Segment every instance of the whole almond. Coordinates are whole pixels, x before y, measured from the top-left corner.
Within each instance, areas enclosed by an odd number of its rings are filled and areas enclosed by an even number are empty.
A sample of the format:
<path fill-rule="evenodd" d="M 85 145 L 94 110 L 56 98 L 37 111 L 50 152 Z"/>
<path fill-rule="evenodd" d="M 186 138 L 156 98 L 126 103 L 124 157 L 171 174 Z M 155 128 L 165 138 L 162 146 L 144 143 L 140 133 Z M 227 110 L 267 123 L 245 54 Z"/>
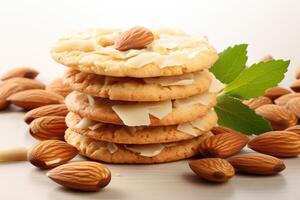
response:
<path fill-rule="evenodd" d="M 65 131 L 67 128 L 65 121 L 65 117 L 59 116 L 44 116 L 46 117 L 41 117 L 36 119 L 31 122 L 29 126 L 30 134 L 35 138 L 39 140 L 43 140 L 54 139 L 63 140 L 64 138 Z"/>
<path fill-rule="evenodd" d="M 277 105 L 270 104 L 268 105 L 264 105 L 260 107 L 255 110 L 257 114 L 261 115 L 263 117 L 271 123 L 273 130 L 283 130 L 291 126 L 293 126 L 297 124 L 297 119 L 296 115 L 291 112 L 285 108 Z"/>
<path fill-rule="evenodd" d="M 234 169 L 231 164 L 227 161 L 223 159 L 217 158 L 207 158 L 205 159 L 193 160 L 189 162 L 189 165 L 193 172 L 203 179 L 214 182 L 225 182 L 227 181 L 234 176 L 235 172 L 234 173 Z"/>
<path fill-rule="evenodd" d="M 142 27 L 136 26 L 138 27 L 134 27 L 122 33 L 118 39 L 115 43 L 115 47 L 117 50 L 124 51 L 131 49 L 141 49 L 145 48 L 148 44 L 152 43 L 154 39 L 154 35 L 153 34 L 149 29 Z"/>
<path fill-rule="evenodd" d="M 286 94 L 282 96 L 281 96 L 274 101 L 274 103 L 280 106 L 285 106 L 289 100 L 293 99 L 294 98 L 300 97 L 300 93 L 289 93 L 291 94 Z"/>
<path fill-rule="evenodd" d="M 39 143 L 31 148 L 28 153 L 28 160 L 35 166 L 42 169 L 46 169 L 53 168 L 57 166 L 61 165 L 67 162 L 76 156 L 78 152 L 76 148 L 72 146 L 65 142 L 58 140 L 47 140 Z"/>
<path fill-rule="evenodd" d="M 278 157 L 291 157 L 298 156 L 300 153 L 300 135 L 297 134 L 292 132 L 286 131 L 271 131 L 260 135 L 251 140 L 248 144 L 248 147 L 258 152 Z"/>
<path fill-rule="evenodd" d="M 251 174 L 262 175 L 271 175 L 276 174 L 284 170 L 285 169 L 285 165 L 283 161 L 275 157 L 264 154 L 256 153 L 246 153 L 248 154 L 243 154 L 232 157 L 228 159 L 232 166 L 240 172 Z"/>
<path fill-rule="evenodd" d="M 290 86 L 291 89 L 295 92 L 300 92 L 300 80 L 298 79 L 294 81 Z"/>
<path fill-rule="evenodd" d="M 263 105 L 270 104 L 272 104 L 273 103 L 271 99 L 267 97 L 263 96 L 256 98 L 251 98 L 253 99 L 243 101 L 244 104 L 248 106 L 252 109 L 255 109 Z"/>
<path fill-rule="evenodd" d="M 291 93 L 292 92 L 284 88 L 280 87 L 274 87 L 272 88 L 267 89 L 264 95 L 265 96 L 271 99 L 272 100 L 274 100 L 280 97 L 281 96 Z"/>
<path fill-rule="evenodd" d="M 80 162 L 74 162 L 62 165 L 55 168 L 48 172 L 47 175 L 48 177 L 57 183 L 67 188 L 79 190 L 84 191 L 97 191 L 102 188 L 108 185 L 111 179 L 111 173 L 109 169 L 105 166 L 101 164 L 96 162 L 86 161 L 82 161 Z"/>
<path fill-rule="evenodd" d="M 285 106 L 287 109 L 288 110 L 293 113 L 298 117 L 299 120 L 300 118 L 300 97 L 296 98 L 294 98 L 288 101 L 286 105 Z"/>
<path fill-rule="evenodd" d="M 9 97 L 8 100 L 9 101 L 13 104 L 26 110 L 28 110 L 47 105 L 54 104 L 64 103 L 64 97 L 55 93 L 49 91 L 37 89 L 33 89 L 31 90 L 27 90 L 16 93 Z"/>
<path fill-rule="evenodd" d="M 202 156 L 207 157 L 217 157 L 224 158 L 228 157 L 237 153 L 248 143 L 249 139 L 247 136 L 234 132 L 229 132 L 227 133 L 219 134 L 208 138 L 201 143 L 199 147 L 199 151 Z"/>
<path fill-rule="evenodd" d="M 295 75 L 296 79 L 300 79 L 300 67 L 298 67 L 295 72 Z"/>
<path fill-rule="evenodd" d="M 24 117 L 24 121 L 28 124 L 32 122 L 34 119 L 46 116 L 61 116 L 65 117 L 67 115 L 68 111 L 68 110 L 65 104 L 52 104 L 50 105 L 42 106 L 29 111 L 29 112 L 26 113 Z"/>
<path fill-rule="evenodd" d="M 46 86 L 46 90 L 56 93 L 64 97 L 66 97 L 70 92 L 71 94 L 72 90 L 68 85 L 64 84 L 62 79 L 60 78 L 58 78 L 53 80 Z"/>
<path fill-rule="evenodd" d="M 273 59 L 272 55 L 268 55 L 270 54 L 266 55 L 260 60 L 263 62 L 265 62 L 273 60 Z"/>
<path fill-rule="evenodd" d="M 4 149 L 0 150 L 0 162 L 4 162 L 19 161 L 26 161 L 27 159 L 27 148 L 23 147 L 14 147 L 16 148 Z"/>
<path fill-rule="evenodd" d="M 234 130 L 227 127 L 220 126 L 216 126 L 212 128 L 211 132 L 215 135 L 226 133 L 230 133 L 234 132 L 237 133 L 241 133 L 239 132 Z"/>
<path fill-rule="evenodd" d="M 290 127 L 284 130 L 296 133 L 300 135 L 300 125 L 297 125 Z"/>
<path fill-rule="evenodd" d="M 39 73 L 38 71 L 32 68 L 26 67 L 18 67 L 20 68 L 15 68 L 8 71 L 1 76 L 0 80 L 2 80 L 2 81 L 17 77 L 22 77 L 30 79 L 34 79 Z"/>
<path fill-rule="evenodd" d="M 3 109 L 7 107 L 9 103 L 7 100 L 8 97 L 12 95 L 21 91 L 32 89 L 41 89 L 45 88 L 45 85 L 42 83 L 36 80 L 33 80 L 25 78 L 11 78 L 11 79 L 4 81 L 0 86 L 0 109 Z"/>

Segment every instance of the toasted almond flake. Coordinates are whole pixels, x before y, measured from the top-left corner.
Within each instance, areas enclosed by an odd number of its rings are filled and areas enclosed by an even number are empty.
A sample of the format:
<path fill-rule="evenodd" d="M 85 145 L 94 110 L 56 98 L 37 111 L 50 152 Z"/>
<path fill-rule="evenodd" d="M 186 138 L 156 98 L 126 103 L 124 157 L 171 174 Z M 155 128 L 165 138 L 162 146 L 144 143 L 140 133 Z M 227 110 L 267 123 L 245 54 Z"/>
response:
<path fill-rule="evenodd" d="M 145 78 L 144 81 L 149 84 L 159 84 L 162 86 L 171 86 L 176 85 L 180 86 L 185 85 L 189 85 L 194 83 L 194 77 L 192 73 L 188 73 L 190 74 L 185 74 L 177 76 L 161 77 L 149 78 Z"/>
<path fill-rule="evenodd" d="M 192 135 L 196 137 L 197 136 L 199 136 L 199 132 L 200 134 L 199 130 L 195 129 L 191 124 L 192 123 L 186 122 L 188 123 L 183 123 L 178 125 L 177 127 L 177 131 L 178 130 L 184 133 Z"/>
<path fill-rule="evenodd" d="M 91 107 L 93 107 L 95 105 L 95 101 L 93 97 L 91 95 L 87 95 L 88 102 Z"/>
<path fill-rule="evenodd" d="M 107 56 L 111 56 L 115 58 L 123 59 L 127 59 L 138 55 L 142 53 L 144 51 L 142 50 L 137 50 L 133 49 L 126 51 L 119 51 L 115 49 L 111 46 L 109 46 L 104 48 L 98 49 L 97 49 L 96 53 L 99 54 L 105 55 Z"/>
<path fill-rule="evenodd" d="M 112 108 L 115 112 L 121 119 L 125 125 L 130 126 L 139 126 L 150 125 L 150 119 L 149 114 L 160 119 L 164 118 L 166 116 L 170 113 L 172 112 L 172 104 L 171 100 L 167 101 L 151 103 L 138 103 L 131 105 L 116 105 L 112 106 Z"/>
<path fill-rule="evenodd" d="M 211 73 L 212 78 L 211 87 L 210 85 L 209 92 L 214 93 L 218 93 L 220 92 L 224 89 L 225 85 L 221 82 L 212 74 Z"/>
<path fill-rule="evenodd" d="M 107 143 L 107 147 L 108 151 L 112 154 L 116 152 L 118 149 L 117 145 L 113 143 Z"/>
<path fill-rule="evenodd" d="M 162 56 L 157 60 L 154 62 L 161 68 L 172 66 L 180 66 L 186 63 L 187 57 L 186 53 L 182 52 L 175 52 L 168 55 L 167 55 Z"/>
<path fill-rule="evenodd" d="M 162 119 L 170 113 L 172 112 L 172 101 L 170 100 L 168 101 L 159 102 L 155 103 L 151 103 L 153 104 L 149 106 L 149 115 L 150 113 L 153 117 L 154 116 L 159 119 Z"/>
<path fill-rule="evenodd" d="M 131 151 L 138 153 L 142 156 L 148 157 L 152 157 L 157 155 L 160 154 L 165 147 L 164 145 L 160 144 L 145 144 L 143 145 L 124 145 L 125 148 Z"/>
<path fill-rule="evenodd" d="M 145 52 L 147 53 L 142 53 L 138 55 L 127 60 L 125 64 L 126 66 L 134 68 L 139 68 L 144 66 L 150 63 L 154 62 L 160 58 L 161 56 L 161 55 L 155 52 Z"/>
<path fill-rule="evenodd" d="M 66 40 L 68 41 L 63 41 L 57 44 L 53 49 L 54 51 L 59 52 L 69 51 L 73 51 L 77 50 L 87 52 L 95 50 L 95 46 L 94 42 L 93 42 L 89 40 Z"/>
<path fill-rule="evenodd" d="M 103 123 L 99 123 L 101 122 L 97 123 L 93 125 L 88 127 L 88 129 L 93 130 L 95 130 L 99 128 L 105 124 Z"/>
<path fill-rule="evenodd" d="M 148 107 L 146 107 L 142 104 L 135 104 L 133 105 L 116 105 L 112 106 L 112 108 L 121 119 L 125 125 L 130 126 L 135 126 L 150 125 L 149 111 Z"/>
<path fill-rule="evenodd" d="M 201 118 L 199 118 L 190 122 L 192 126 L 202 131 L 209 131 L 213 126 L 214 125 L 215 125 L 217 121 L 217 117 L 215 112 L 213 110 L 208 113 L 208 114 Z M 213 119 L 215 120 L 212 120 Z"/>
<path fill-rule="evenodd" d="M 200 103 L 207 106 L 208 105 L 213 101 L 213 98 L 215 98 L 215 94 L 213 93 L 205 93 L 203 94 L 202 94 L 186 98 L 182 99 L 178 99 L 174 101 L 174 106 L 178 108 L 179 107 L 185 107 L 193 105 Z"/>
<path fill-rule="evenodd" d="M 74 127 L 75 128 L 81 129 L 85 129 L 95 124 L 96 123 L 92 120 L 86 118 L 82 118 Z"/>
<path fill-rule="evenodd" d="M 169 49 L 184 48 L 191 47 L 200 42 L 203 41 L 203 38 L 198 39 L 188 36 L 177 36 L 165 34 L 161 34 L 159 39 L 153 42 L 153 48 L 162 48 Z"/>

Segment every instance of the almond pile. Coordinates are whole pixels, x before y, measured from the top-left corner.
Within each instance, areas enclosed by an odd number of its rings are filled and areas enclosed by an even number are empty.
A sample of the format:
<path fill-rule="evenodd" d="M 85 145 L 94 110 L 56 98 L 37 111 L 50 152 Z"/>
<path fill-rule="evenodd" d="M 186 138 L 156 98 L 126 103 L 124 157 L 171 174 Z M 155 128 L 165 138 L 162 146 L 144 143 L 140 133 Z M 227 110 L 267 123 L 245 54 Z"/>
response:
<path fill-rule="evenodd" d="M 67 108 L 64 103 L 64 98 L 71 92 L 70 88 L 66 86 L 60 78 L 55 79 L 46 85 L 39 81 L 34 79 L 39 73 L 36 69 L 24 67 L 9 70 L 0 78 L 3 82 L 0 85 L 0 109 L 5 109 L 11 104 L 26 110 L 30 110 L 24 115 L 24 120 L 29 126 L 29 133 L 36 139 L 41 141 L 28 150 L 23 147 L 19 147 L 0 151 L 0 161 L 23 161 L 27 160 L 33 165 L 41 169 L 54 169 L 47 174 L 49 178 L 62 185 L 69 188 L 85 191 L 95 191 L 107 185 L 110 181 L 111 176 L 110 172 L 105 166 L 95 162 L 74 162 L 67 164 L 66 163 L 75 157 L 78 153 L 77 149 L 64 141 L 64 135 L 67 128 L 65 122 L 65 118 L 68 112 Z"/>
<path fill-rule="evenodd" d="M 199 152 L 204 159 L 194 160 L 189 163 L 190 168 L 199 176 L 206 180 L 214 182 L 224 182 L 229 180 L 234 174 L 233 167 L 236 172 L 259 175 L 273 175 L 283 171 L 286 167 L 283 160 L 278 158 L 297 157 L 300 153 L 300 125 L 297 125 L 300 118 L 300 89 L 300 67 L 295 74 L 297 79 L 290 87 L 291 90 L 280 87 L 271 88 L 266 91 L 264 96 L 244 101 L 242 102 L 257 113 L 269 121 L 274 131 L 267 132 L 257 136 L 251 140 L 246 136 L 236 131 L 229 128 L 218 126 L 211 130 L 215 135 L 207 139 L 199 146 Z M 259 153 L 246 153 L 233 156 L 241 151 L 247 145 L 251 149 Z M 271 55 L 264 58 L 267 59 L 272 59 Z"/>

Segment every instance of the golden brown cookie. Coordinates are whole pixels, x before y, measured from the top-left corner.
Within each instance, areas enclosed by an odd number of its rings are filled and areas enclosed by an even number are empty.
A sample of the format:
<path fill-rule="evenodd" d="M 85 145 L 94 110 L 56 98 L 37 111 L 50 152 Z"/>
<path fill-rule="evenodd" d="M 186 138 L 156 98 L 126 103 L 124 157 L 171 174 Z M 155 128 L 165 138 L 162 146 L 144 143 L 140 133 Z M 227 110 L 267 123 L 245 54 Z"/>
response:
<path fill-rule="evenodd" d="M 161 101 L 183 98 L 207 92 L 211 84 L 211 74 L 206 70 L 177 76 L 150 78 L 131 78 L 127 77 L 123 78 L 115 77 L 110 77 L 81 72 L 77 70 L 69 70 L 65 73 L 64 82 L 70 86 L 73 90 L 98 97 L 107 98 L 111 100 L 134 101 Z"/>
<path fill-rule="evenodd" d="M 105 161 L 103 162 L 111 163 L 146 164 L 157 163 L 161 163 L 179 160 L 191 157 L 197 155 L 199 152 L 198 148 L 202 141 L 213 135 L 210 131 L 196 138 L 179 142 L 162 144 L 155 144 L 133 145 L 118 144 L 101 141 L 92 139 L 88 137 L 75 132 L 68 128 L 65 135 L 66 142 L 72 145 L 78 149 L 82 155 L 86 156 L 94 160 Z"/>
<path fill-rule="evenodd" d="M 212 111 L 203 117 L 196 120 L 198 123 L 196 127 L 192 125 L 196 123 L 190 123 L 190 128 L 188 125 L 186 129 L 180 129 L 184 125 L 180 125 L 149 127 L 129 127 L 120 125 L 106 124 L 97 122 L 83 118 L 76 114 L 71 112 L 67 115 L 66 120 L 67 125 L 71 130 L 75 131 L 80 134 L 87 136 L 93 139 L 98 140 L 115 143 L 130 144 L 142 144 L 161 143 L 165 143 L 174 142 L 191 139 L 199 136 L 209 131 L 216 125 L 217 121 L 217 117 L 216 112 Z"/>
<path fill-rule="evenodd" d="M 132 126 L 164 126 L 178 124 L 191 121 L 207 114 L 216 103 L 216 93 L 206 93 L 187 98 L 170 101 L 172 100 L 161 102 L 137 102 L 115 101 L 102 98 L 97 98 L 78 92 L 73 92 L 66 97 L 65 102 L 68 110 L 78 114 L 83 117 L 96 121 L 114 124 Z"/>
<path fill-rule="evenodd" d="M 84 72 L 108 76 L 121 77 L 135 77 L 142 78 L 147 77 L 170 76 L 178 75 L 186 73 L 198 71 L 212 66 L 218 57 L 216 50 L 212 47 L 204 37 L 194 37 L 183 33 L 170 30 L 152 30 L 155 40 L 142 49 L 130 49 L 126 51 L 120 51 L 115 48 L 114 44 L 119 39 L 120 35 L 124 30 L 108 29 L 94 29 L 88 31 L 75 34 L 70 36 L 66 36 L 57 41 L 51 52 L 53 59 L 64 65 Z"/>

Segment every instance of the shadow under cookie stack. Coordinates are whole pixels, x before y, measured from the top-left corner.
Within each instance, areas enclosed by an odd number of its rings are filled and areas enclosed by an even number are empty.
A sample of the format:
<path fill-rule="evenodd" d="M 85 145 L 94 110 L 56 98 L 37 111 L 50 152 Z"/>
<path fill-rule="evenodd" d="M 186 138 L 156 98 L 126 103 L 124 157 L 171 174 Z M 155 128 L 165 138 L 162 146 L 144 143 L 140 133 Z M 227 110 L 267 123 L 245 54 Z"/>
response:
<path fill-rule="evenodd" d="M 65 140 L 79 150 L 81 154 L 92 159 L 112 163 L 161 163 L 188 158 L 198 154 L 198 147 L 203 140 L 212 135 L 210 131 L 217 123 L 217 117 L 213 109 L 216 102 L 216 97 L 222 86 L 208 70 L 218 58 L 216 51 L 204 38 L 196 38 L 181 32 L 167 29 L 151 30 L 141 27 L 135 27 L 126 31 L 102 29 L 96 29 L 64 37 L 58 41 L 51 51 L 52 57 L 58 62 L 70 68 L 65 74 L 64 80 L 74 91 L 66 97 L 65 102 L 69 111 L 66 120 L 68 128 L 65 134 Z"/>

